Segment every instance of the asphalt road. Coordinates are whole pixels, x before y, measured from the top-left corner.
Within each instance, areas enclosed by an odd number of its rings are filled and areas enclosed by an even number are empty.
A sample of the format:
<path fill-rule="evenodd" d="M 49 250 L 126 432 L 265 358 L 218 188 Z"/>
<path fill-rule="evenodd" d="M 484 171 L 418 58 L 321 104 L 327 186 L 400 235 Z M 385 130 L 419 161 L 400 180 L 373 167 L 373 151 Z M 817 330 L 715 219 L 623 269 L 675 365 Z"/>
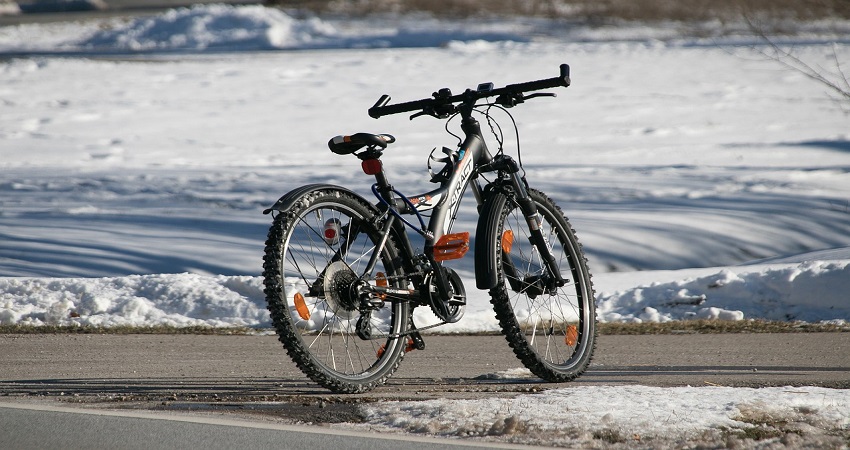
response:
<path fill-rule="evenodd" d="M 84 449 L 161 450 L 182 449 L 201 449 L 210 450 L 243 448 L 262 449 L 329 449 L 334 448 L 350 450 L 426 450 L 472 448 L 520 448 L 521 446 L 491 442 L 485 443 L 404 435 L 369 433 L 327 428 L 232 420 L 211 416 L 193 416 L 131 411 L 91 410 L 39 405 L 35 406 L 0 402 L 0 448 L 19 450 L 61 449 L 65 450 Z"/>
<path fill-rule="evenodd" d="M 0 335 L 0 400 L 7 397 L 63 397 L 78 401 L 154 401 L 187 402 L 220 398 L 244 401 L 294 398 L 320 400 L 369 401 L 375 399 L 473 398 L 565 386 L 547 383 L 535 378 L 498 378 L 499 371 L 522 367 L 501 336 L 425 336 L 426 350 L 409 352 L 399 369 L 386 385 L 366 394 L 337 396 L 319 387 L 302 375 L 284 352 L 274 336 L 16 334 Z M 748 387 L 798 385 L 850 388 L 850 333 L 782 333 L 778 334 L 708 334 L 601 336 L 591 368 L 571 385 L 615 385 L 636 384 L 652 386 L 717 385 Z"/>
<path fill-rule="evenodd" d="M 374 401 L 507 396 L 565 386 L 647 385 L 652 386 L 714 385 L 751 387 L 797 385 L 850 388 L 850 333 L 788 333 L 780 334 L 706 334 L 601 336 L 592 367 L 580 379 L 568 384 L 551 384 L 526 376 L 505 377 L 503 371 L 521 367 L 501 336 L 425 336 L 426 350 L 409 352 L 396 375 L 385 385 L 363 395 L 335 395 L 315 385 L 298 371 L 273 336 L 18 334 L 0 335 L 0 429 L 14 431 L 0 434 L 0 448 L 236 448 L 332 448 L 337 442 L 341 448 L 412 449 L 504 444 L 446 441 L 404 435 L 388 436 L 291 425 L 309 423 L 316 425 L 359 421 L 358 403 Z"/>

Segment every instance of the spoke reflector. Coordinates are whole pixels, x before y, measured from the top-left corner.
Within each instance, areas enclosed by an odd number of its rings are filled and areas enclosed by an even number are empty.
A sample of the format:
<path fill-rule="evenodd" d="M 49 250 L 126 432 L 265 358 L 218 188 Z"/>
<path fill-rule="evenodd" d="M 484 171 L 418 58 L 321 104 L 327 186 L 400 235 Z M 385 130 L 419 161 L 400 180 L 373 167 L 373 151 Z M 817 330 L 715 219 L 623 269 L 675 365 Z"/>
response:
<path fill-rule="evenodd" d="M 375 276 L 375 282 L 376 286 L 385 288 L 388 287 L 388 281 L 386 275 L 382 272 L 377 272 Z M 386 300 L 387 294 L 383 293 L 376 296 L 382 300 Z"/>
<path fill-rule="evenodd" d="M 388 281 L 385 274 L 382 272 L 377 272 L 375 278 L 376 285 L 380 287 L 388 287 Z"/>
<path fill-rule="evenodd" d="M 295 306 L 297 312 L 300 317 L 304 320 L 310 320 L 310 313 L 303 296 L 300 292 L 296 292 L 294 296 L 293 302 Z"/>
<path fill-rule="evenodd" d="M 507 230 L 503 232 L 501 244 L 502 249 L 503 253 L 510 254 L 514 240 L 514 235 L 512 230 Z"/>
<path fill-rule="evenodd" d="M 341 223 L 339 219 L 335 218 L 331 218 L 326 221 L 324 225 L 323 238 L 328 245 L 334 245 L 338 243 L 340 239 Z"/>
<path fill-rule="evenodd" d="M 565 342 L 568 346 L 572 346 L 576 345 L 578 338 L 578 333 L 576 325 L 569 325 L 566 330 L 565 338 Z"/>

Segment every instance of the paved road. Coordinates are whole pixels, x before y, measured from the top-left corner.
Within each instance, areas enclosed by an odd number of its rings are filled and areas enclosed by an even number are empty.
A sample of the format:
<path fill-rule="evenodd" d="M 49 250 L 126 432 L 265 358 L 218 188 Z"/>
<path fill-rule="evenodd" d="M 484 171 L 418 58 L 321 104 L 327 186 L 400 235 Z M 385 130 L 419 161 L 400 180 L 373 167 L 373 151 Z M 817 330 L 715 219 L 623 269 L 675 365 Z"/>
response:
<path fill-rule="evenodd" d="M 45 448 L 47 439 L 55 439 L 56 448 L 79 442 L 81 448 L 112 448 L 117 442 L 121 448 L 150 448 L 152 442 L 167 448 L 195 447 L 230 448 L 241 446 L 260 448 L 287 441 L 299 448 L 327 448 L 331 440 L 340 439 L 344 448 L 415 448 L 442 447 L 448 443 L 426 440 L 403 443 L 376 436 L 338 435 L 327 428 L 306 429 L 285 424 L 310 422 L 320 424 L 359 421 L 357 403 L 390 399 L 471 398 L 513 395 L 564 386 L 522 376 L 500 376 L 501 371 L 521 367 L 501 336 L 426 336 L 426 350 L 411 352 L 388 384 L 364 395 L 333 395 L 307 380 L 286 356 L 275 336 L 125 335 L 0 335 L 0 429 L 16 432 L 0 434 L 0 448 Z M 710 385 L 740 386 L 811 385 L 850 389 L 850 333 L 736 334 L 625 336 L 601 336 L 593 365 L 584 376 L 568 385 L 595 386 L 636 384 L 653 386 Z M 251 422 L 223 423 L 231 418 Z M 106 430 L 94 435 L 85 430 Z"/>
<path fill-rule="evenodd" d="M 182 401 L 220 397 L 240 398 L 246 400 L 291 397 L 322 399 L 331 395 L 305 378 L 288 358 L 274 336 L 124 335 L 0 335 L 0 396 L 62 396 L 84 400 L 113 398 Z M 791 333 L 783 334 L 709 334 L 601 336 L 591 369 L 572 385 L 640 384 L 654 386 L 715 385 L 738 386 L 813 385 L 850 389 L 850 333 Z M 562 386 L 544 383 L 534 378 L 498 378 L 493 374 L 521 366 L 501 336 L 426 336 L 426 350 L 410 352 L 388 384 L 368 394 L 335 397 L 350 399 L 480 397 Z"/>
<path fill-rule="evenodd" d="M 519 446 L 489 442 L 485 443 L 413 436 L 356 432 L 317 427 L 285 425 L 271 423 L 239 421 L 207 416 L 192 416 L 132 411 L 109 411 L 45 406 L 41 405 L 33 406 L 0 402 L 0 448 L 19 450 L 58 448 L 69 450 L 80 449 L 165 450 L 186 448 L 211 450 L 244 448 L 261 449 L 322 449 L 327 448 L 375 450 L 425 450 L 475 448 L 519 448 Z"/>

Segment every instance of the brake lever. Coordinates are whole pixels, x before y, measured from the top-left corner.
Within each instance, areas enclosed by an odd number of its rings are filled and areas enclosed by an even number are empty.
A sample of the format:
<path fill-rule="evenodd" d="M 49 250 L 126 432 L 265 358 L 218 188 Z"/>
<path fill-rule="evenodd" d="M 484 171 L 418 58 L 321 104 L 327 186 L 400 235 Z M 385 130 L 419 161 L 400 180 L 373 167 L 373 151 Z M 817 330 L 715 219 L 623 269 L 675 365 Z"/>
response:
<path fill-rule="evenodd" d="M 523 100 L 528 100 L 533 98 L 542 97 L 557 97 L 557 93 L 551 93 L 545 92 L 543 93 L 535 93 L 527 95 L 522 97 Z"/>
<path fill-rule="evenodd" d="M 418 117 L 426 115 L 434 115 L 424 110 L 423 110 L 414 114 L 409 117 L 409 120 L 412 120 Z"/>
<path fill-rule="evenodd" d="M 429 107 L 410 116 L 410 120 L 424 115 L 428 115 L 434 117 L 438 119 L 445 119 L 449 117 L 456 112 L 456 107 L 452 104 L 443 104 L 445 105 L 440 105 Z"/>

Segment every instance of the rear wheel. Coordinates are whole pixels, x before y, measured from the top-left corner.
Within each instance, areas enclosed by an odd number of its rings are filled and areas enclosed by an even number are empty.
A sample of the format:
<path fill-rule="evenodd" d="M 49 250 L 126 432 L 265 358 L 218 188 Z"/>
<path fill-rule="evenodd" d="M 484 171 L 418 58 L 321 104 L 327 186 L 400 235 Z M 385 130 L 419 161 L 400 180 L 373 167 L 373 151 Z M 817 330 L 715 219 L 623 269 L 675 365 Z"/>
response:
<path fill-rule="evenodd" d="M 596 343 L 596 320 L 594 292 L 585 257 L 572 228 L 558 206 L 542 192 L 530 189 L 529 194 L 536 205 L 541 218 L 543 235 L 564 279 L 568 282 L 562 287 L 549 286 L 539 250 L 531 244 L 528 224 L 517 203 L 508 195 L 498 194 L 489 202 L 483 219 L 489 221 L 487 241 L 498 269 L 498 283 L 490 292 L 497 318 L 509 344 L 523 364 L 536 375 L 546 380 L 556 382 L 569 381 L 579 376 L 589 365 Z"/>
<path fill-rule="evenodd" d="M 325 188 L 305 193 L 275 217 L 266 242 L 263 275 L 267 300 L 273 324 L 285 349 L 299 368 L 314 381 L 336 392 L 347 393 L 364 392 L 384 382 L 398 368 L 405 351 L 406 339 L 399 335 L 406 330 L 410 312 L 408 302 L 393 302 L 372 296 L 368 298 L 370 308 L 363 308 L 361 302 L 365 284 L 387 283 L 397 287 L 406 282 L 392 238 L 387 241 L 374 269 L 366 274 L 366 267 L 381 237 L 373 207 L 355 195 L 338 189 Z"/>

